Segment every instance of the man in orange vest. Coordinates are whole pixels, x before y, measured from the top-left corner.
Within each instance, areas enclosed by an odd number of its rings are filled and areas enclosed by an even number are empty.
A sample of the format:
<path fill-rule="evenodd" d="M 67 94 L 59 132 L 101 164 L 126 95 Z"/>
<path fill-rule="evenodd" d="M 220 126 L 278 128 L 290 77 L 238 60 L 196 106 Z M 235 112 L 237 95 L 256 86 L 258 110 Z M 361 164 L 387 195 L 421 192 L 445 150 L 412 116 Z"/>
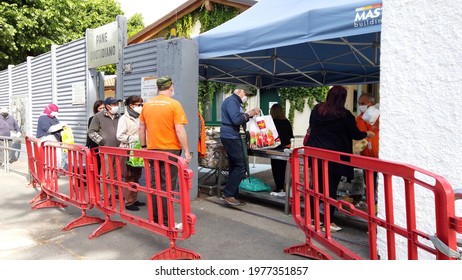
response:
<path fill-rule="evenodd" d="M 168 152 L 180 156 L 183 152 L 186 163 L 190 163 L 192 159 L 192 153 L 189 148 L 188 142 L 188 138 L 185 127 L 188 123 L 186 115 L 182 106 L 178 100 L 172 98 L 174 95 L 174 87 L 172 78 L 168 76 L 157 78 L 156 82 L 158 91 L 158 95 L 145 102 L 140 115 L 139 136 L 141 147 L 152 150 Z M 156 189 L 154 175 L 157 171 L 161 177 L 161 190 L 165 192 L 167 188 L 167 181 L 170 180 L 172 188 L 175 187 L 178 180 L 178 169 L 174 166 L 170 166 L 170 178 L 167 178 L 166 168 L 164 163 L 159 164 L 159 170 L 155 170 L 155 164 L 150 162 L 151 182 L 151 188 Z M 168 227 L 168 214 L 167 197 L 161 197 L 163 224 Z M 158 199 L 154 196 L 152 201 L 154 222 L 160 223 L 159 214 L 157 208 Z M 181 224 L 174 224 L 177 229 L 181 228 Z"/>
<path fill-rule="evenodd" d="M 356 120 L 357 126 L 361 131 L 371 131 L 376 135 L 371 138 L 367 138 L 368 144 L 360 154 L 364 156 L 378 158 L 379 152 L 379 124 L 380 116 L 371 124 L 371 120 L 366 120 L 363 118 L 364 114 L 370 106 L 375 106 L 375 99 L 370 93 L 364 93 L 359 96 L 358 102 L 358 107 L 361 113 L 357 116 Z M 377 172 L 374 172 L 374 194 L 375 202 L 377 205 L 377 200 L 378 176 Z M 377 212 L 377 206 L 376 209 Z"/>
<path fill-rule="evenodd" d="M 361 155 L 371 157 L 378 158 L 379 146 L 379 122 L 380 116 L 372 125 L 370 122 L 363 119 L 364 114 L 368 108 L 375 105 L 375 99 L 368 93 L 364 93 L 360 95 L 358 100 L 360 115 L 356 118 L 356 122 L 358 127 L 361 131 L 370 131 L 374 132 L 375 136 L 367 139 L 368 143 L 367 147 L 361 152 Z"/>

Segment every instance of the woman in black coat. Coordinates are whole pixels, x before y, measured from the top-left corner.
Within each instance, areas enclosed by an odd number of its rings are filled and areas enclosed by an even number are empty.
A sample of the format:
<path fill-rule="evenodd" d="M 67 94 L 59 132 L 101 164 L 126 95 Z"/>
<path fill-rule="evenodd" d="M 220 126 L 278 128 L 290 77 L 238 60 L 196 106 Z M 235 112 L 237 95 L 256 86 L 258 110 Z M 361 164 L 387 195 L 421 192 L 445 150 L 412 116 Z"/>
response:
<path fill-rule="evenodd" d="M 309 126 L 311 130 L 307 145 L 308 146 L 346 153 L 353 153 L 352 140 L 358 140 L 373 137 L 374 133 L 370 131 L 363 132 L 358 129 L 354 115 L 344 107 L 347 95 L 347 89 L 341 86 L 333 86 L 329 91 L 325 102 L 316 105 L 313 110 L 310 116 Z M 328 167 L 329 189 L 329 196 L 335 200 L 337 197 L 337 187 L 342 176 L 345 176 L 350 182 L 354 177 L 354 171 L 353 167 L 335 163 L 329 162 Z M 322 192 L 322 180 L 321 163 L 319 160 L 319 191 Z M 335 207 L 330 206 L 330 214 L 332 218 Z M 330 228 L 334 230 L 334 226 L 341 230 L 333 223 Z"/>
<path fill-rule="evenodd" d="M 281 144 L 274 149 L 282 151 L 287 148 L 291 148 L 291 139 L 294 138 L 292 126 L 290 122 L 286 117 L 285 113 L 281 105 L 275 103 L 270 110 L 270 114 L 272 117 L 278 133 Z M 276 195 L 281 197 L 285 196 L 284 188 L 285 178 L 285 173 L 287 164 L 286 160 L 271 159 L 271 165 L 273 177 L 276 187 Z"/>

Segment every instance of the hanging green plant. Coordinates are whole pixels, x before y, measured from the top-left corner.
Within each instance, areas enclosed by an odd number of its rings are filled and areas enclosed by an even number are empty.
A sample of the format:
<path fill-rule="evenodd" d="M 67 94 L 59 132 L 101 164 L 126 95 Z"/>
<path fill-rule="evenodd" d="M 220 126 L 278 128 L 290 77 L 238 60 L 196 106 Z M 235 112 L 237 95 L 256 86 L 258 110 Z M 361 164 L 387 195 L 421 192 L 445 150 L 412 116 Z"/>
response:
<path fill-rule="evenodd" d="M 176 36 L 189 38 L 191 37 L 191 33 L 196 22 L 199 20 L 201 25 L 200 32 L 202 33 L 220 25 L 225 22 L 233 18 L 239 14 L 240 10 L 236 8 L 220 4 L 215 3 L 214 10 L 210 11 L 205 8 L 205 4 L 201 5 L 201 7 L 179 19 L 176 22 L 165 29 L 165 39 L 169 39 L 173 35 L 169 32 L 173 27 L 176 31 Z"/>
<path fill-rule="evenodd" d="M 198 88 L 198 107 L 200 113 L 206 118 L 205 113 L 205 108 L 208 103 L 212 104 L 215 100 L 215 95 L 220 92 L 227 93 L 234 91 L 235 85 L 226 84 L 208 81 L 199 81 Z"/>
<path fill-rule="evenodd" d="M 293 124 L 295 110 L 303 112 L 306 103 L 311 109 L 315 106 L 315 101 L 319 103 L 320 102 L 324 102 L 327 96 L 328 87 L 323 86 L 321 87 L 302 87 L 284 88 L 278 89 L 278 93 L 280 96 L 283 108 L 284 106 L 285 108 L 286 100 L 288 100 L 290 105 L 289 114 L 289 121 Z"/>

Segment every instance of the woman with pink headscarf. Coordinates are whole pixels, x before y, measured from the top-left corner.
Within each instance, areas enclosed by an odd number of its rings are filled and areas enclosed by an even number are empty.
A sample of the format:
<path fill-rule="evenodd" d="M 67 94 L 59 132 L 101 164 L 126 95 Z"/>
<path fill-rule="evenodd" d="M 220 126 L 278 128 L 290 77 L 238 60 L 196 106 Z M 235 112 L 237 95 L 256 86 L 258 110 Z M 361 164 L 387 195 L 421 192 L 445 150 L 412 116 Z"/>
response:
<path fill-rule="evenodd" d="M 43 141 L 61 142 L 61 132 L 63 128 L 63 124 L 61 124 L 57 118 L 59 109 L 57 105 L 51 103 L 44 108 L 43 114 L 39 117 L 37 126 L 36 137 Z"/>

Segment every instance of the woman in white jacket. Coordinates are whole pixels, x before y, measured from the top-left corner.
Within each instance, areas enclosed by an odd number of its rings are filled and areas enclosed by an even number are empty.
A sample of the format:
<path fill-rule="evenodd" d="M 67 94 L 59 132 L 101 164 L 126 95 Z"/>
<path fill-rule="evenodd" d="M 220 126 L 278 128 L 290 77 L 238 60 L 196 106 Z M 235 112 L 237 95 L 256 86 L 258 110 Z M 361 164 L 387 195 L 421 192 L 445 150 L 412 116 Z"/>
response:
<path fill-rule="evenodd" d="M 121 142 L 119 147 L 126 148 L 133 148 L 135 144 L 139 141 L 138 129 L 139 125 L 139 117 L 143 104 L 143 100 L 140 96 L 132 95 L 125 100 L 125 112 L 118 122 L 116 137 Z M 121 161 L 122 175 L 124 182 L 133 182 L 138 183 L 142 172 L 142 167 L 134 167 L 127 164 L 128 157 L 124 157 Z M 137 200 L 137 192 L 124 188 L 123 192 L 125 200 L 125 209 L 132 211 L 138 211 L 140 206 L 144 206 L 144 203 Z"/>

